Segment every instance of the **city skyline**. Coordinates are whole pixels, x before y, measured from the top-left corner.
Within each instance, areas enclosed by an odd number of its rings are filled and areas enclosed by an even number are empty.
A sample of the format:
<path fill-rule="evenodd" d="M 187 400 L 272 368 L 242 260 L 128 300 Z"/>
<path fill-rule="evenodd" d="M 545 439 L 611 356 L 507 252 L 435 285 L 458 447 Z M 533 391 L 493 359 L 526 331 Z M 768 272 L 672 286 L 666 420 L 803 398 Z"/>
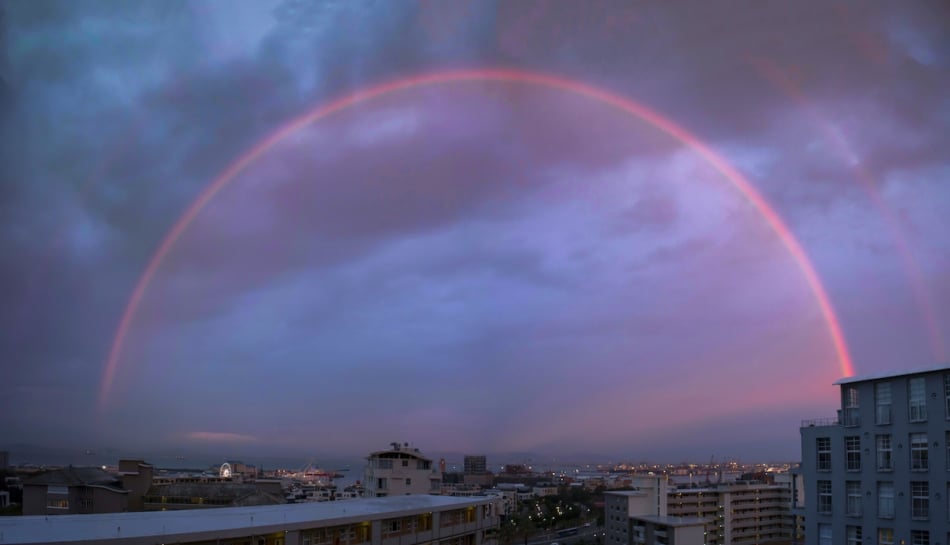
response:
<path fill-rule="evenodd" d="M 0 434 L 9 444 L 265 453 L 364 453 L 407 439 L 426 451 L 592 453 L 661 458 L 794 459 L 800 419 L 833 416 L 840 399 L 832 383 L 841 377 L 950 364 L 950 187 L 947 183 L 950 110 L 945 6 L 935 2 L 896 6 L 709 6 L 686 3 L 641 7 L 621 3 L 510 3 L 389 5 L 287 1 L 223 4 L 79 2 L 6 3 L 0 19 L 0 204 L 2 272 Z"/>

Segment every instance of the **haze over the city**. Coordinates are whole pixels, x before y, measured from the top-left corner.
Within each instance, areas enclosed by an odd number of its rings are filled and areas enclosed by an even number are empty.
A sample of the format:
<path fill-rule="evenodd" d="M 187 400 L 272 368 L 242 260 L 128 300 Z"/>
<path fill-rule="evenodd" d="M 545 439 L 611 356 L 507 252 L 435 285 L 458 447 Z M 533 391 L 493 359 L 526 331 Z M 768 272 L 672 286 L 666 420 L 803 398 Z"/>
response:
<path fill-rule="evenodd" d="M 796 459 L 801 419 L 835 415 L 838 377 L 946 364 L 950 342 L 950 9 L 942 2 L 885 3 L 621 2 L 123 2 L 23 0 L 0 5 L 0 444 L 81 445 L 211 452 L 363 454 L 399 439 L 431 451 L 597 453 L 623 457 Z"/>

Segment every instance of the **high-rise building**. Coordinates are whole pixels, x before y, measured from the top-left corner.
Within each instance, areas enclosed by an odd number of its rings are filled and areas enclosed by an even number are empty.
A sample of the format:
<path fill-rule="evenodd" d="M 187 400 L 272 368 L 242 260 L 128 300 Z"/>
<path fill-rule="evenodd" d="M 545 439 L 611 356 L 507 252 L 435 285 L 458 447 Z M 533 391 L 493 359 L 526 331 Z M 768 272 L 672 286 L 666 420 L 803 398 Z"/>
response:
<path fill-rule="evenodd" d="M 414 448 L 408 443 L 393 442 L 390 449 L 371 453 L 367 458 L 367 464 L 364 475 L 365 497 L 379 497 L 412 494 L 440 494 L 442 475 L 430 459 L 422 455 L 418 448 Z"/>
<path fill-rule="evenodd" d="M 487 472 L 487 463 L 486 456 L 482 455 L 465 455 L 463 463 L 463 470 L 465 474 L 483 474 Z"/>
<path fill-rule="evenodd" d="M 866 543 L 920 545 L 946 545 L 950 540 L 950 391 L 950 366 L 842 379 L 834 384 L 840 386 L 841 407 L 836 418 L 803 421 L 801 430 L 805 536 L 807 545 L 856 545 Z"/>

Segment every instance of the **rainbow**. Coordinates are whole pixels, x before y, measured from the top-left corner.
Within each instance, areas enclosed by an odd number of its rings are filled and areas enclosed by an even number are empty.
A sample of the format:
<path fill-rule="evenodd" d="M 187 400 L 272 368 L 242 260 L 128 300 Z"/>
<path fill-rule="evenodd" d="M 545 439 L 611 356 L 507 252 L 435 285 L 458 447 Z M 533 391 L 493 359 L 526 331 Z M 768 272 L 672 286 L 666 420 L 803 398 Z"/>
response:
<path fill-rule="evenodd" d="M 256 144 L 233 162 L 218 176 L 203 189 L 168 232 L 150 259 L 136 284 L 118 325 L 104 370 L 99 393 L 100 410 L 106 406 L 118 367 L 124 341 L 132 321 L 152 279 L 166 257 L 189 226 L 210 201 L 242 172 L 283 140 L 309 125 L 351 107 L 389 94 L 426 86 L 472 82 L 497 82 L 550 88 L 577 95 L 605 104 L 651 125 L 689 147 L 729 181 L 759 213 L 777 235 L 797 264 L 816 300 L 825 322 L 843 374 L 850 377 L 855 373 L 840 324 L 829 298 L 812 263 L 798 241 L 779 215 L 745 177 L 722 157 L 688 131 L 671 120 L 628 98 L 581 82 L 549 74 L 512 69 L 473 69 L 437 72 L 403 78 L 362 89 L 317 107 L 293 119 Z"/>
<path fill-rule="evenodd" d="M 873 176 L 856 158 L 854 148 L 835 125 L 820 115 L 818 109 L 784 71 L 770 60 L 751 56 L 749 62 L 762 76 L 765 80 L 774 85 L 785 95 L 791 99 L 821 131 L 825 138 L 852 168 L 852 172 L 882 218 L 894 241 L 906 277 L 919 311 L 921 320 L 929 339 L 931 352 L 936 361 L 944 361 L 947 357 L 947 346 L 940 332 L 940 325 L 935 308 L 932 303 L 933 299 L 925 282 L 920 267 L 900 226 L 900 221 L 881 195 Z"/>

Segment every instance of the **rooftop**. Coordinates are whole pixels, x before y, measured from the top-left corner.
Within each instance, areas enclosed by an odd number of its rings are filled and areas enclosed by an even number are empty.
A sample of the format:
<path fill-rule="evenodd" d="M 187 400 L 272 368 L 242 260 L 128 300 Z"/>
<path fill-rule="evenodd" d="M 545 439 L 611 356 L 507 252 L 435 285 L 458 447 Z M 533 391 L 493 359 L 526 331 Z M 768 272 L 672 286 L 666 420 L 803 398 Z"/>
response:
<path fill-rule="evenodd" d="M 60 469 L 50 470 L 31 477 L 25 481 L 23 485 L 66 486 L 99 486 L 113 489 L 117 491 L 124 492 L 117 476 L 98 467 L 77 467 L 69 466 Z"/>
<path fill-rule="evenodd" d="M 346 501 L 250 507 L 225 508 L 197 510 L 75 515 L 0 517 L 0 543 L 7 544 L 95 542 L 121 538 L 131 540 L 159 535 L 172 543 L 177 539 L 196 540 L 235 535 L 240 536 L 243 530 L 253 527 L 258 534 L 359 522 L 371 519 L 386 518 L 389 514 L 410 515 L 453 508 L 460 508 L 487 503 L 487 499 L 421 495 L 408 495 Z"/>
<path fill-rule="evenodd" d="M 638 490 L 606 490 L 605 494 L 625 496 L 645 496 L 646 494 L 645 492 Z"/>
<path fill-rule="evenodd" d="M 675 527 L 688 526 L 703 525 L 709 521 L 709 518 L 695 517 L 659 516 L 661 515 L 643 515 L 641 516 L 631 516 L 630 519 Z"/>
<path fill-rule="evenodd" d="M 834 385 L 839 385 L 889 378 L 911 375 L 943 371 L 950 371 L 950 365 L 946 364 L 928 367 L 907 369 L 903 370 L 864 375 L 862 376 L 844 377 L 835 382 Z"/>

